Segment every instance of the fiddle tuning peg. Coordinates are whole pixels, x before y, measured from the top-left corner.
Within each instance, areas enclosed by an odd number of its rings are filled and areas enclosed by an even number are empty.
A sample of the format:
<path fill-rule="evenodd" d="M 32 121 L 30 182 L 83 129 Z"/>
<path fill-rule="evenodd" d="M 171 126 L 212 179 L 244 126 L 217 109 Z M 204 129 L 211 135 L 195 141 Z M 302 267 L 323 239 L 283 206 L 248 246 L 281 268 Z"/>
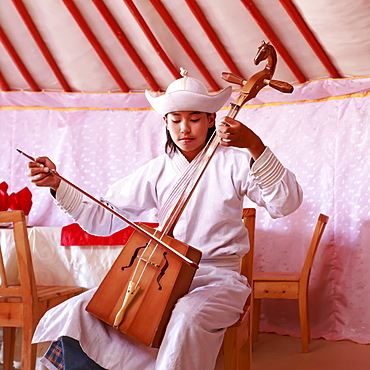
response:
<path fill-rule="evenodd" d="M 265 79 L 264 82 L 271 87 L 281 92 L 286 93 L 292 93 L 294 89 L 293 86 L 286 82 L 275 80 L 269 80 Z"/>
<path fill-rule="evenodd" d="M 248 82 L 241 77 L 235 74 L 228 72 L 222 72 L 221 77 L 224 80 L 230 83 L 233 83 L 241 85 L 244 85 Z"/>

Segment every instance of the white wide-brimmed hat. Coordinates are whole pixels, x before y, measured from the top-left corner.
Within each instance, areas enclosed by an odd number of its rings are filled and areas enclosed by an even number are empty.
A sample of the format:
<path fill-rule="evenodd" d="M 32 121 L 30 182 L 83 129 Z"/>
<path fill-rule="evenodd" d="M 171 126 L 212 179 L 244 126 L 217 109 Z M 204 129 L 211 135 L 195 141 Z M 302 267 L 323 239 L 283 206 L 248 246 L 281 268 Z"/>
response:
<path fill-rule="evenodd" d="M 147 90 L 145 91 L 145 95 L 154 110 L 163 116 L 171 112 L 178 111 L 194 111 L 210 113 L 214 113 L 221 109 L 229 98 L 232 92 L 232 88 L 230 86 L 215 94 L 209 94 L 203 83 L 196 79 L 187 76 L 187 71 L 183 70 L 180 72 L 184 77 L 176 80 L 169 85 L 164 95 L 157 96 Z"/>

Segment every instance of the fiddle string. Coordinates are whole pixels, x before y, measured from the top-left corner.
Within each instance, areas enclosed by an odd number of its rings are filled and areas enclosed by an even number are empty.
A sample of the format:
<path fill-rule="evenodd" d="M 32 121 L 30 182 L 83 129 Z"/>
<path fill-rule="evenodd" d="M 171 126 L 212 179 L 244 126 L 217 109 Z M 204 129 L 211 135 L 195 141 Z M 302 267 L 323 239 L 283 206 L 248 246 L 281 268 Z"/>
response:
<path fill-rule="evenodd" d="M 204 152 L 204 147 L 202 152 L 198 154 L 196 158 L 188 165 L 178 181 L 174 185 L 172 190 L 166 201 L 159 211 L 158 219 L 160 223 L 164 223 L 163 222 L 166 216 L 169 212 L 169 210 L 174 203 L 176 199 L 179 199 L 181 193 L 184 189 L 190 182 L 195 170 L 199 163 L 200 159 Z"/>
<path fill-rule="evenodd" d="M 162 234 L 158 239 L 162 240 L 164 235 L 168 233 L 172 228 L 189 197 L 189 193 L 194 189 L 192 181 L 196 180 L 199 174 L 203 170 L 204 164 L 207 164 L 219 144 L 220 139 L 217 135 L 217 130 L 215 129 L 206 144 L 196 158 L 189 164 L 181 177 L 172 190 L 164 205 L 159 212 L 159 218 L 163 220 L 164 216 L 169 213 L 169 209 L 176 199 L 178 200 L 170 215 L 166 221 L 162 230 Z M 136 287 L 140 282 L 158 247 L 158 243 L 152 240 L 149 240 L 141 255 L 141 261 L 145 263 L 135 284 Z M 236 116 L 240 108 L 237 104 L 231 104 L 227 116 L 234 117 Z M 139 263 L 137 263 L 131 279 L 134 280 L 138 273 Z M 149 257 L 143 260 L 143 257 L 149 249 L 151 247 L 152 247 Z"/>
<path fill-rule="evenodd" d="M 190 196 L 191 192 L 194 190 L 194 186 L 197 181 L 199 181 L 199 178 L 204 170 L 210 159 L 217 148 L 221 139 L 217 135 L 216 137 L 217 131 L 216 129 L 212 134 L 207 143 L 197 157 L 199 160 L 191 166 L 194 161 L 194 159 L 187 168 L 187 172 L 189 170 L 191 176 L 186 176 L 186 182 L 185 187 L 182 188 L 182 192 L 180 196 L 178 196 L 178 201 L 169 217 L 166 221 L 163 232 L 167 234 L 169 230 L 171 230 L 175 222 L 179 217 Z M 240 108 L 239 104 L 231 104 L 227 115 L 234 118 L 237 114 Z M 179 186 L 184 184 L 182 183 L 177 185 Z M 191 180 L 193 182 L 191 185 Z"/>
<path fill-rule="evenodd" d="M 178 213 L 177 209 L 181 209 L 183 202 L 182 201 L 191 187 L 190 186 L 200 167 L 204 161 L 204 157 L 207 155 L 207 151 L 211 146 L 215 137 L 215 131 L 211 136 L 207 143 L 200 153 L 197 158 L 198 160 L 193 163 L 194 160 L 190 163 L 186 170 L 186 176 L 181 178 L 177 185 L 176 192 L 172 193 L 171 202 L 173 205 L 173 198 L 178 200 L 171 213 L 169 212 L 170 204 L 168 204 L 166 208 L 167 214 L 170 213 L 169 217 L 167 218 L 162 231 L 166 234 L 171 230 L 177 217 Z"/>
<path fill-rule="evenodd" d="M 197 161 L 192 161 L 186 169 L 183 175 L 179 181 L 175 185 L 171 193 L 164 206 L 161 208 L 162 216 L 168 211 L 171 203 L 173 204 L 174 199 L 178 199 L 184 191 L 184 187 L 187 188 L 192 178 L 198 164 L 199 160 Z M 139 284 L 143 276 L 146 269 L 151 262 L 151 260 L 156 251 L 158 247 L 158 243 L 150 239 L 143 251 L 141 255 L 142 257 L 148 252 L 149 248 L 153 248 L 149 256 L 144 260 L 142 260 L 145 264 L 140 274 L 136 280 L 136 276 L 138 275 L 139 264 L 138 262 L 132 275 L 132 281 L 136 281 L 135 283 L 135 287 Z M 172 221 L 173 217 L 167 220 L 162 230 L 162 233 L 158 239 L 162 240 L 164 236 L 170 228 L 172 224 L 171 219 Z M 205 152 L 203 148 L 203 152 L 201 155 Z M 212 140 L 210 139 L 207 144 Z"/>
<path fill-rule="evenodd" d="M 179 180 L 175 185 L 170 195 L 167 199 L 164 205 L 161 209 L 159 213 L 159 218 L 163 217 L 168 211 L 171 204 L 173 204 L 174 200 L 179 198 L 183 189 L 187 187 L 191 180 L 194 172 L 195 171 L 199 161 L 199 159 L 196 161 L 192 161 L 187 167 L 185 171 Z M 158 247 L 158 243 L 152 240 L 150 240 L 147 244 L 141 255 L 142 259 L 151 246 L 152 250 L 148 258 L 142 260 L 145 264 L 135 284 L 136 287 L 141 280 L 145 270 L 152 261 L 151 260 Z M 138 273 L 139 264 L 138 262 L 132 275 L 132 281 L 135 280 Z M 168 227 L 164 226 L 162 233 L 158 239 L 163 241 L 163 236 L 167 233 Z M 204 153 L 204 147 L 203 150 Z"/>
<path fill-rule="evenodd" d="M 162 236 L 172 231 L 176 221 L 177 221 L 194 190 L 208 163 L 218 146 L 221 139 L 216 135 L 217 131 L 216 129 L 199 155 L 187 167 L 180 179 L 175 185 L 173 190 L 159 213 L 159 218 L 160 222 L 164 221 L 166 215 L 170 212 L 170 216 L 167 219 L 162 230 L 163 232 L 160 239 L 162 240 Z M 244 90 L 244 87 L 237 100 L 233 103 L 231 103 L 227 116 L 235 118 L 241 108 L 247 100 L 249 100 L 255 96 L 255 94 L 250 94 L 250 90 Z M 268 70 L 269 77 L 271 77 L 275 69 L 270 67 Z M 178 199 L 171 213 L 169 210 L 176 199 Z M 251 77 L 252 82 L 254 77 L 258 77 L 262 73 L 260 72 Z M 270 60 L 270 54 L 269 57 L 269 64 L 274 64 L 274 60 Z M 158 244 L 157 243 L 153 250 L 153 251 L 157 249 Z M 151 239 L 147 247 L 154 241 Z M 263 87 L 258 85 L 259 89 Z"/>
<path fill-rule="evenodd" d="M 173 229 L 176 223 L 183 211 L 210 160 L 217 148 L 220 142 L 220 138 L 217 134 L 217 127 L 202 150 L 194 160 L 190 164 L 174 187 L 164 205 L 159 212 L 159 219 L 161 224 L 165 219 L 166 215 L 169 214 L 169 216 L 165 222 L 162 231 L 161 240 L 163 235 L 173 233 Z M 255 92 L 250 89 L 244 89 L 250 84 L 245 84 L 237 99 L 231 104 L 227 114 L 230 118 L 235 118 L 243 105 L 249 100 L 253 98 L 256 94 L 265 84 L 258 83 L 262 74 L 263 78 L 267 78 L 266 71 L 270 80 L 275 68 L 276 60 L 271 57 L 269 52 L 262 60 L 268 58 L 269 63 L 269 68 L 266 69 L 253 75 L 250 80 L 258 90 Z M 159 245 L 156 244 L 151 255 L 151 257 Z M 170 213 L 169 211 L 176 200 L 178 200 Z M 148 244 L 148 246 L 152 243 L 152 239 Z"/>
<path fill-rule="evenodd" d="M 216 129 L 212 134 L 205 146 L 202 150 L 197 156 L 187 167 L 180 179 L 175 185 L 173 189 L 166 202 L 159 212 L 159 220 L 163 222 L 165 215 L 169 213 L 170 206 L 174 203 L 174 199 L 180 199 L 179 193 L 184 191 L 184 188 L 187 187 L 194 176 L 194 174 L 197 169 L 203 158 L 205 153 L 213 140 L 216 133 Z M 236 109 L 235 104 L 232 104 L 228 115 L 230 115 L 230 111 L 235 111 Z M 162 230 L 167 232 L 166 228 Z"/>
<path fill-rule="evenodd" d="M 158 244 L 155 245 L 152 250 L 150 254 L 150 256 L 145 259 L 143 258 L 144 254 L 148 249 L 150 245 L 153 241 L 151 239 L 147 244 L 142 253 L 141 256 L 136 257 L 140 259 L 139 260 L 135 267 L 133 274 L 131 276 L 131 281 L 135 283 L 135 287 L 134 290 L 137 288 L 141 280 L 146 269 L 151 262 L 151 258 L 152 258 L 158 246 Z M 138 273 L 139 265 L 140 267 L 140 262 L 144 262 L 144 265 L 139 276 L 135 282 L 135 278 Z"/>
<path fill-rule="evenodd" d="M 168 214 L 168 209 L 170 208 L 170 204 L 173 204 L 173 199 L 179 199 L 179 192 L 181 191 L 183 195 L 189 184 L 192 180 L 196 171 L 203 162 L 207 151 L 213 151 L 219 143 L 219 139 L 218 138 L 214 141 L 216 133 L 216 129 L 210 137 L 208 141 L 201 151 L 193 161 L 187 167 L 183 175 L 180 180 L 175 186 L 174 189 L 167 200 L 168 205 L 163 206 L 160 213 L 164 214 Z M 162 231 L 167 232 L 169 230 L 170 226 L 166 225 Z M 172 224 L 172 217 L 167 220 L 166 224 Z M 233 104 L 230 109 L 230 111 L 235 110 L 235 105 Z"/>
<path fill-rule="evenodd" d="M 153 248 L 148 258 L 147 257 L 144 261 L 141 259 L 145 264 L 143 267 L 141 272 L 136 282 L 135 283 L 135 290 L 142 278 L 146 269 L 147 269 L 148 265 L 151 264 L 151 259 L 156 251 L 158 246 L 158 244 L 156 244 Z M 134 278 L 136 274 L 138 269 L 139 263 L 137 263 L 135 270 L 133 274 L 133 278 Z M 141 257 L 142 257 L 145 252 L 148 248 L 152 241 L 149 241 L 147 247 L 145 248 Z"/>
<path fill-rule="evenodd" d="M 193 160 L 186 169 L 180 179 L 175 185 L 170 195 L 165 204 L 161 209 L 162 216 L 166 211 L 167 213 L 170 206 L 174 199 L 180 199 L 185 196 L 186 193 L 192 180 L 208 149 L 212 144 L 216 134 L 216 129 L 207 142 L 205 146 L 197 157 L 197 160 Z M 135 287 L 139 284 L 143 276 L 146 269 L 151 262 L 151 260 L 158 247 L 158 243 L 152 240 L 150 240 L 147 244 L 141 255 L 142 259 L 144 255 L 151 246 L 152 250 L 150 254 L 147 258 L 140 260 L 145 263 L 145 264 L 140 273 L 135 283 Z M 170 214 L 170 217 L 166 221 L 159 239 L 162 240 L 164 235 L 171 229 L 175 219 L 177 219 L 176 214 Z M 139 266 L 138 262 L 132 275 L 132 281 L 134 281 L 138 272 Z M 175 209 L 180 205 L 181 207 L 182 203 L 180 201 L 175 207 Z M 152 248 L 153 242 L 155 244 Z"/>

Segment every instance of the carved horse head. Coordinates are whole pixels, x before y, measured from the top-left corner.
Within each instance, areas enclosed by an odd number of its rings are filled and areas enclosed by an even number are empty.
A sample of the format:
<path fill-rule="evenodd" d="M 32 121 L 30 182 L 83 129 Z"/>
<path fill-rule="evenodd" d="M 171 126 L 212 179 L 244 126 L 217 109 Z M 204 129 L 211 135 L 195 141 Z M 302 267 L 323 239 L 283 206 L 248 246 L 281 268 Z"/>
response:
<path fill-rule="evenodd" d="M 262 43 L 258 48 L 257 54 L 256 55 L 254 59 L 254 64 L 257 65 L 261 62 L 267 59 L 267 63 L 265 67 L 265 71 L 268 70 L 271 76 L 274 74 L 276 66 L 277 61 L 277 57 L 276 52 L 273 46 L 268 42 L 262 41 Z"/>

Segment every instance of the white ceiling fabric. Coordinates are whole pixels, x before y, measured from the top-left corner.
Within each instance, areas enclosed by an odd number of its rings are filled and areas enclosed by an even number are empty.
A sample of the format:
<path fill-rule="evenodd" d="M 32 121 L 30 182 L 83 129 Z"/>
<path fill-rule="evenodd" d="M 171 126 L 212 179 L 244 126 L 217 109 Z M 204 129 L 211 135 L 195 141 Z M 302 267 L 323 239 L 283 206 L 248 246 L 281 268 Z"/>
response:
<path fill-rule="evenodd" d="M 66 7 L 62 0 L 23 0 L 23 3 L 60 70 L 73 91 L 97 92 L 120 91 L 120 87 L 109 72 Z M 294 0 L 294 4 L 319 41 L 341 76 L 370 76 L 370 0 Z M 261 68 L 253 66 L 253 58 L 262 39 L 268 39 L 241 1 L 208 0 L 197 0 L 198 6 L 244 77 L 248 78 Z M 302 72 L 308 80 L 331 76 L 325 68 L 289 16 L 279 0 L 255 0 L 254 3 Z M 63 91 L 60 84 L 30 34 L 11 0 L 0 0 L 0 20 L 2 28 L 28 70 L 42 90 Z M 142 91 L 150 87 L 118 41 L 92 1 L 74 0 L 75 4 L 114 65 L 131 91 Z M 220 79 L 221 72 L 229 70 L 185 2 L 181 0 L 161 0 L 163 4 L 212 77 L 221 88 L 228 84 Z M 162 90 L 175 78 L 161 60 L 122 0 L 103 0 L 105 4 Z M 183 67 L 189 71 L 189 75 L 204 80 L 202 74 L 171 32 L 150 0 L 137 0 L 133 2 L 176 69 Z M 0 69 L 11 90 L 30 89 L 4 46 L 0 44 Z M 298 80 L 283 59 L 279 57 L 275 78 L 294 83 Z"/>

